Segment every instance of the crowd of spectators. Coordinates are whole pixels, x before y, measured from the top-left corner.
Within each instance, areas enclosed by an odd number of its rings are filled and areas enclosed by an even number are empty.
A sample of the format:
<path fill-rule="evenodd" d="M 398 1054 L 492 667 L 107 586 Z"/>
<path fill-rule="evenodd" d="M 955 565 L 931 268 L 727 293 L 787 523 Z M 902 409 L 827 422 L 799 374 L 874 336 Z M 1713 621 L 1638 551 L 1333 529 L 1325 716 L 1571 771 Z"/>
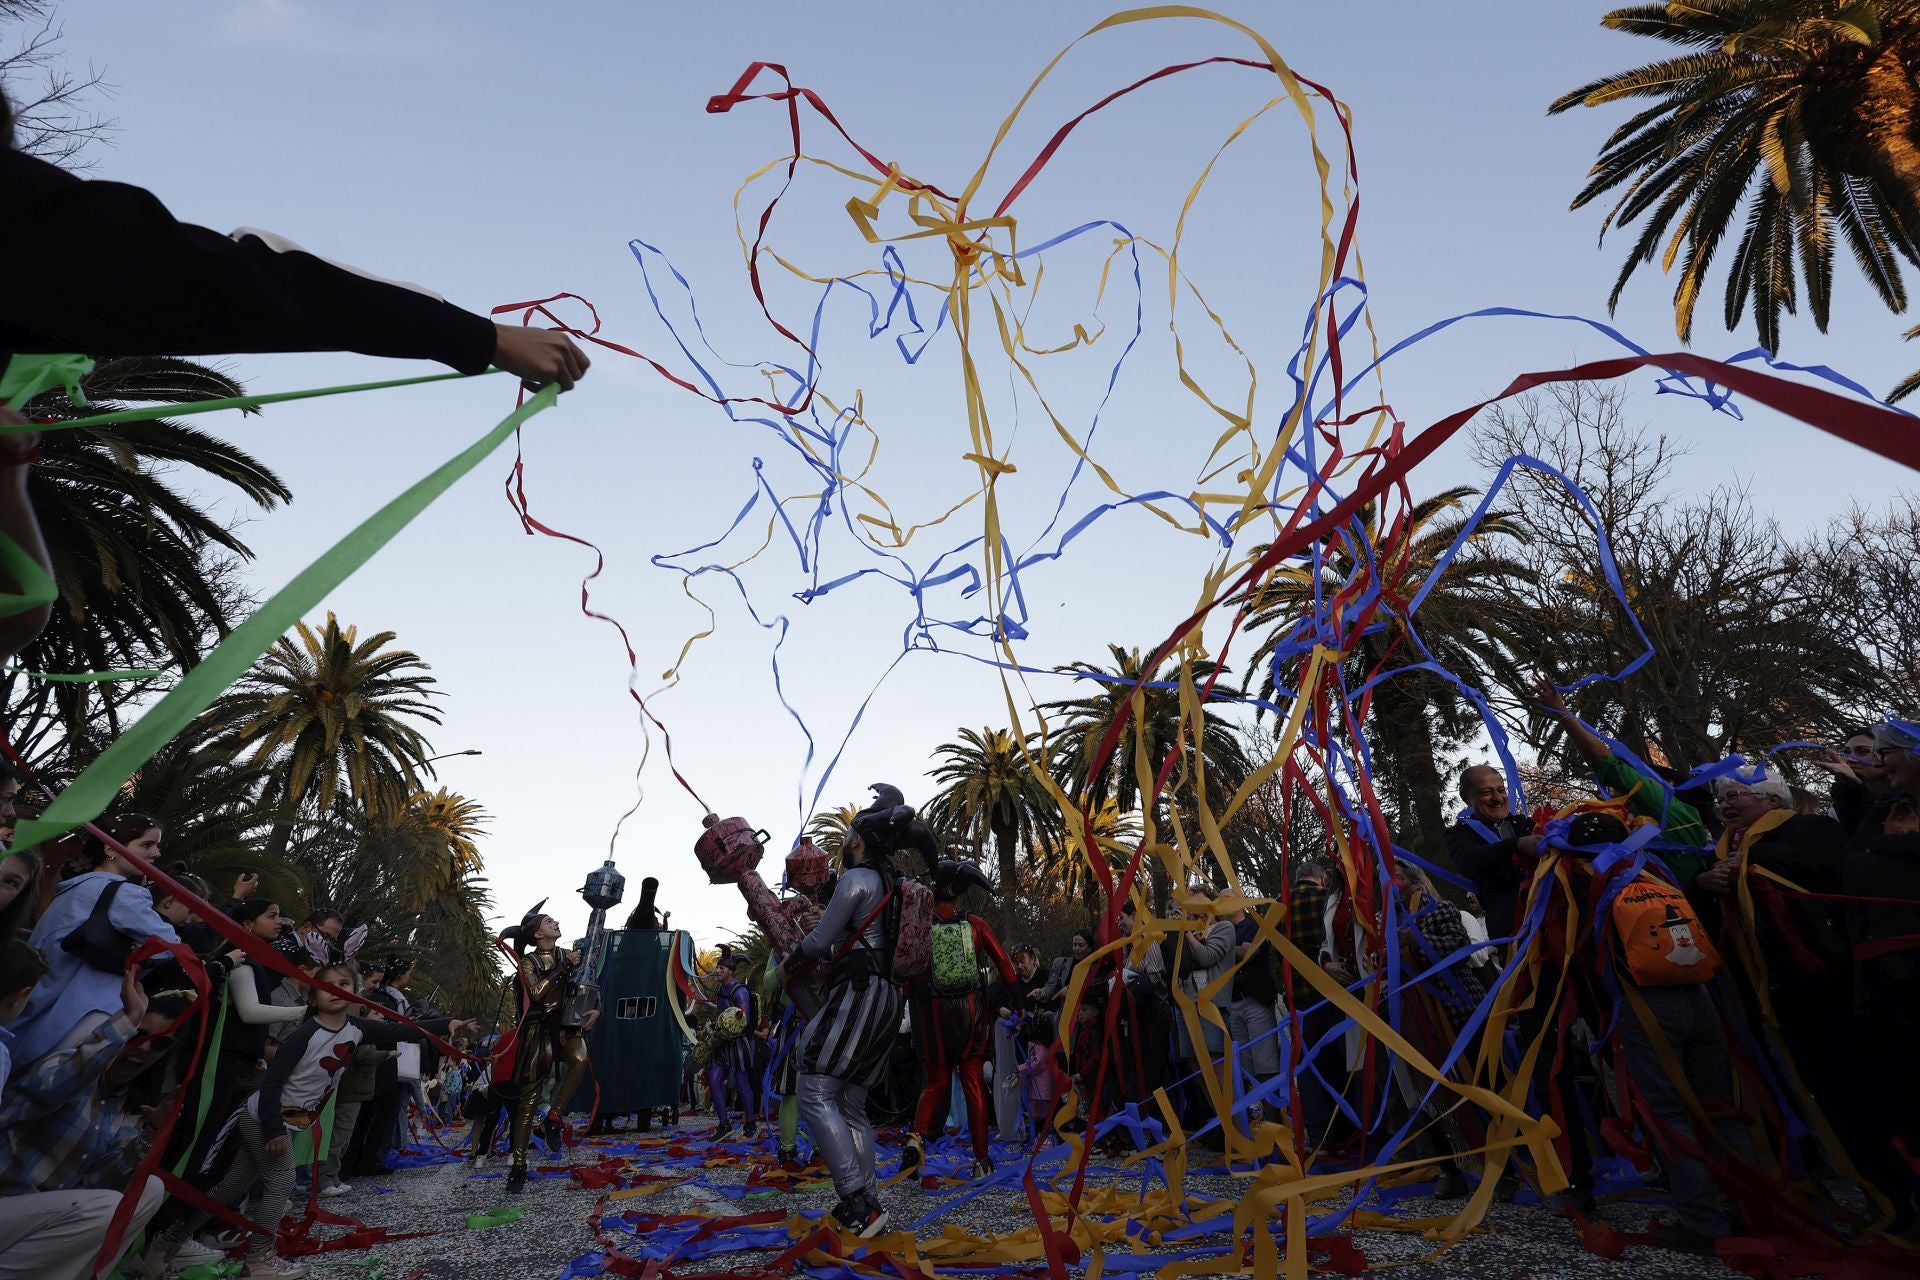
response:
<path fill-rule="evenodd" d="M 1114 947 L 1083 929 L 1050 964 L 1024 945 L 1012 951 L 1019 977 L 989 990 L 1001 1020 L 1000 1084 L 1025 1102 L 1002 1133 L 1044 1143 L 1100 1120 L 1100 1141 L 1128 1150 L 1166 1086 L 1188 1139 L 1216 1150 L 1273 1123 L 1298 1150 L 1353 1162 L 1422 1160 L 1442 1200 L 1468 1196 L 1486 1173 L 1493 1117 L 1433 1081 L 1328 997 L 1327 982 L 1347 989 L 1451 1083 L 1505 1086 L 1521 1076 L 1525 1110 L 1557 1127 L 1552 1170 L 1521 1147 L 1503 1159 L 1495 1193 L 1508 1199 L 1530 1183 L 1569 1216 L 1593 1210 L 1601 1157 L 1624 1157 L 1669 1194 L 1660 1245 L 1704 1254 L 1726 1235 L 1801 1227 L 1847 1239 L 1915 1234 L 1920 1108 L 1902 1070 L 1920 1036 L 1912 996 L 1920 946 L 1920 726 L 1896 717 L 1848 736 L 1816 762 L 1831 788 L 1798 789 L 1774 766 L 1732 758 L 1688 781 L 1645 764 L 1577 720 L 1545 682 L 1533 694 L 1593 773 L 1593 792 L 1550 809 L 1516 813 L 1504 771 L 1476 763 L 1458 776 L 1461 807 L 1441 849 L 1396 850 L 1390 873 L 1357 835 L 1342 857 L 1298 861 L 1279 902 L 1249 900 L 1197 884 L 1175 894 L 1174 929 L 1152 944 L 1137 938 L 1135 906 L 1123 906 Z M 1083 973 L 1078 1002 L 1065 1006 L 1075 973 Z"/>

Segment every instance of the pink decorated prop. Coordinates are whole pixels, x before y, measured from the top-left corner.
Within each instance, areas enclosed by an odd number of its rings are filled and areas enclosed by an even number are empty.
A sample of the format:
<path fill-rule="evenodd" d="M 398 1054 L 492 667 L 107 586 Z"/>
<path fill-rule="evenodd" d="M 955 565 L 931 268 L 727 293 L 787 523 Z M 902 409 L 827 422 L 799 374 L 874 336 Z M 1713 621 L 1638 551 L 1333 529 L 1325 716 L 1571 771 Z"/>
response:
<path fill-rule="evenodd" d="M 711 811 L 703 817 L 704 832 L 695 845 L 696 856 L 712 884 L 739 884 L 743 875 L 754 871 L 764 855 L 767 832 L 755 829 L 746 819 L 737 816 L 721 819 Z"/>

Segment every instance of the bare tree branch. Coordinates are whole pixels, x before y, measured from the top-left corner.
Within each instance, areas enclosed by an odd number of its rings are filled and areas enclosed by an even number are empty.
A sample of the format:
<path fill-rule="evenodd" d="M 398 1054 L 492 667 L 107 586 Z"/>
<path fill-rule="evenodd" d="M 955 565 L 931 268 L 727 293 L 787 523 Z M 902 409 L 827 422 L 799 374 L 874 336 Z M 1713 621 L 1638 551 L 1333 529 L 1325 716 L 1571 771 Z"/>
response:
<path fill-rule="evenodd" d="M 92 110 L 87 99 L 111 93 L 111 85 L 91 65 L 84 75 L 69 70 L 58 52 L 64 33 L 51 16 L 51 5 L 44 0 L 0 0 L 0 85 L 13 112 L 14 148 L 67 168 L 84 170 L 92 164 L 83 154 L 91 144 L 107 139 L 116 123 Z"/>

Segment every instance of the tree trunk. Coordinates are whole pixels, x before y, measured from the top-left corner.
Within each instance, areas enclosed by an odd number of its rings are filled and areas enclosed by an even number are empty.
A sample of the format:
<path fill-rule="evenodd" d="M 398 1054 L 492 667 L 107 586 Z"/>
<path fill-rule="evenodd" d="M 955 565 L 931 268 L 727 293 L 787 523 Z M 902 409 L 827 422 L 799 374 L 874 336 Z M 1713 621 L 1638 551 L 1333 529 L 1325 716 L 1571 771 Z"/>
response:
<path fill-rule="evenodd" d="M 998 867 L 999 891 L 1002 902 L 1002 920 L 1008 933 L 1016 917 L 1012 907 L 1013 902 L 1021 896 L 1017 852 L 1017 829 L 1008 825 L 995 825 L 993 832 Z M 1015 939 L 1007 936 L 1006 941 L 1010 946 Z"/>
<path fill-rule="evenodd" d="M 1445 822 L 1443 807 L 1444 784 L 1435 761 L 1435 745 L 1424 698 L 1391 680 L 1375 688 L 1373 708 L 1381 727 L 1393 735 L 1393 754 L 1399 766 L 1400 779 L 1411 799 L 1409 846 L 1421 856 L 1438 861 L 1443 857 Z"/>

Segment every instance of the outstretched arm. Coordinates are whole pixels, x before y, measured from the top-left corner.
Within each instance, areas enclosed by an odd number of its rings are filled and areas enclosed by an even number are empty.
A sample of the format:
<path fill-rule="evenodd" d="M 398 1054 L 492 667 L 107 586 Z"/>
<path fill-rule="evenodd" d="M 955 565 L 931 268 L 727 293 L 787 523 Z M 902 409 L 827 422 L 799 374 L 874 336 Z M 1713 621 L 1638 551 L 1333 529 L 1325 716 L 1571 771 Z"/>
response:
<path fill-rule="evenodd" d="M 985 947 L 1003 983 L 1010 984 L 1015 980 L 1016 974 L 1011 962 L 1002 945 L 988 924 L 980 916 L 969 914 L 967 918 L 974 931 L 975 936 Z"/>
<path fill-rule="evenodd" d="M 276 236 L 246 228 L 230 236 L 176 220 L 154 195 L 136 186 L 79 179 L 45 162 L 11 151 L 0 151 L 0 187 L 9 193 L 0 214 L 0 237 L 31 250 L 15 256 L 5 301 L 0 299 L 0 349 L 18 351 L 189 355 L 282 351 L 353 351 L 369 355 L 435 360 L 470 374 L 494 363 L 531 381 L 557 380 L 566 388 L 587 369 L 586 357 L 563 334 L 499 325 L 426 292 L 334 264 Z"/>
<path fill-rule="evenodd" d="M 1575 748 L 1590 766 L 1596 766 L 1613 755 L 1611 747 L 1576 717 L 1567 707 L 1559 691 L 1548 677 L 1542 676 L 1537 680 L 1533 691 L 1538 704 L 1563 726 Z"/>

